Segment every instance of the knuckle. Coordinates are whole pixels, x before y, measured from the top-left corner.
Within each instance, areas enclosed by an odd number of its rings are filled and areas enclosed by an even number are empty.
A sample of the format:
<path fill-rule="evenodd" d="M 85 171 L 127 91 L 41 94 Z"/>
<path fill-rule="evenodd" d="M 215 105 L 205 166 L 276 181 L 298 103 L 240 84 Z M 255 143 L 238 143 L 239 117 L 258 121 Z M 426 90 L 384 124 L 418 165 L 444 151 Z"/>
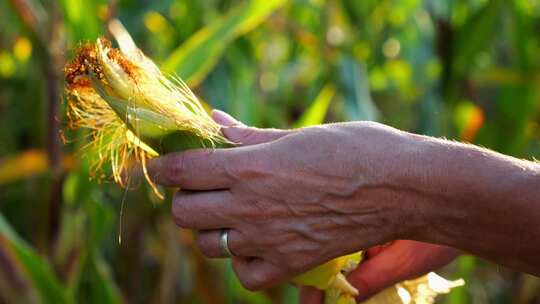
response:
<path fill-rule="evenodd" d="M 241 282 L 243 286 L 247 289 L 251 291 L 255 291 L 259 290 L 263 288 L 263 285 L 261 281 L 257 281 L 257 280 L 253 278 L 249 278 L 249 279 L 242 281 Z"/>
<path fill-rule="evenodd" d="M 169 183 L 173 184 L 178 182 L 181 178 L 183 174 L 184 170 L 185 163 L 184 161 L 185 157 L 184 153 L 180 153 L 173 156 L 165 158 L 165 162 L 164 165 L 167 170 L 164 171 L 167 172 L 165 177 Z"/>
<path fill-rule="evenodd" d="M 248 286 L 244 286 L 248 289 L 253 291 L 257 290 L 264 289 L 267 284 L 268 280 L 265 274 L 264 274 L 259 271 L 252 271 L 250 277 L 248 281 Z"/>
<path fill-rule="evenodd" d="M 256 129 L 247 127 L 249 128 L 244 128 L 240 130 L 240 135 L 243 141 L 244 140 L 249 140 L 255 137 L 256 133 L 257 135 Z"/>
<path fill-rule="evenodd" d="M 252 287 L 251 283 L 249 279 L 244 277 L 241 275 L 239 275 L 238 278 L 242 286 L 247 289 L 251 291 L 255 291 L 254 290 Z"/>
<path fill-rule="evenodd" d="M 264 155 L 258 153 L 257 148 L 244 149 L 243 153 L 237 153 L 234 157 L 232 162 L 235 166 L 230 166 L 228 170 L 235 179 L 239 182 L 248 182 L 254 179 L 261 177 L 268 176 L 271 171 L 271 166 L 266 165 L 266 160 Z"/>
<path fill-rule="evenodd" d="M 244 153 L 240 152 L 241 148 L 232 153 L 223 153 L 224 157 L 223 168 L 229 179 L 236 181 L 240 181 L 242 175 L 243 169 L 247 160 Z"/>

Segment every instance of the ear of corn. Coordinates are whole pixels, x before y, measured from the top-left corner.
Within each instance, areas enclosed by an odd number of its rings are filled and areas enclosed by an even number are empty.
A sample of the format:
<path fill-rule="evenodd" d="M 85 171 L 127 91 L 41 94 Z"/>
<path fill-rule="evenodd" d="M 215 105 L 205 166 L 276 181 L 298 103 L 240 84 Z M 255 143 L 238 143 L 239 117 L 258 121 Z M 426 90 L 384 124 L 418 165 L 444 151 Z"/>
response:
<path fill-rule="evenodd" d="M 99 156 L 94 165 L 94 171 L 100 170 L 105 164 L 110 163 L 114 180 L 121 185 L 125 185 L 122 175 L 131 163 L 140 163 L 147 179 L 157 195 L 161 196 L 146 173 L 146 160 L 162 153 L 200 147 L 215 147 L 232 145 L 220 132 L 220 128 L 205 111 L 196 97 L 183 81 L 178 78 L 164 76 L 156 65 L 138 49 L 128 33 L 118 21 L 113 21 L 109 26 L 119 45 L 119 49 L 113 48 L 110 42 L 103 38 L 98 39 L 95 43 L 86 43 L 80 47 L 74 60 L 66 66 L 65 72 L 69 125 L 73 128 L 86 128 L 91 130 L 93 139 L 88 146 L 94 148 Z M 298 284 L 312 286 L 325 291 L 325 304 L 340 304 L 355 303 L 354 297 L 358 295 L 358 290 L 347 281 L 345 275 L 356 268 L 361 260 L 363 253 L 359 252 L 334 259 L 297 277 L 293 281 Z M 425 281 L 412 281 L 402 283 L 409 291 L 419 290 L 411 296 L 420 299 L 425 296 L 417 287 Z M 405 303 L 396 301 L 384 300 L 382 297 L 397 297 L 386 291 L 381 298 L 372 303 Z"/>
<path fill-rule="evenodd" d="M 169 151 L 201 147 L 213 147 L 232 144 L 220 134 L 220 126 L 207 114 L 194 94 L 180 78 L 164 76 L 153 62 L 136 47 L 128 33 L 118 21 L 111 23 L 110 28 L 121 49 L 114 49 L 108 40 L 100 38 L 94 43 L 86 43 L 79 47 L 76 57 L 65 69 L 66 89 L 68 100 L 68 115 L 70 126 L 74 128 L 81 127 L 91 129 L 93 141 L 88 145 L 98 151 L 99 158 L 94 165 L 94 171 L 98 171 L 103 165 L 110 163 L 114 180 L 124 186 L 123 173 L 132 162 L 141 163 L 144 173 L 147 159 Z M 156 194 L 160 195 L 146 174 L 145 175 Z"/>

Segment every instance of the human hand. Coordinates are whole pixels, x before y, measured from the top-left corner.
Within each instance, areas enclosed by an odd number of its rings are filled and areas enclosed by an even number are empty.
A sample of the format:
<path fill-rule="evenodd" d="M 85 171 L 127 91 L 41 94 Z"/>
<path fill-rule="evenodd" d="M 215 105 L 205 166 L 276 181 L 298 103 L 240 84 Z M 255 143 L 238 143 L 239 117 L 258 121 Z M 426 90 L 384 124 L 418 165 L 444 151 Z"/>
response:
<path fill-rule="evenodd" d="M 176 224 L 181 227 L 200 230 L 198 244 L 203 253 L 211 258 L 224 256 L 218 242 L 220 229 L 229 229 L 229 247 L 234 254 L 233 267 L 243 285 L 251 290 L 272 287 L 335 257 L 387 242 L 405 234 L 408 227 L 401 218 L 406 217 L 408 223 L 414 223 L 414 219 L 402 205 L 406 200 L 396 188 L 387 187 L 402 146 L 408 139 L 401 131 L 375 123 L 360 122 L 328 125 L 301 129 L 296 131 L 270 130 L 248 128 L 238 123 L 234 123 L 222 113 L 216 118 L 217 122 L 225 117 L 227 127 L 222 131 L 232 142 L 241 142 L 244 146 L 227 149 L 209 150 L 200 149 L 166 155 L 150 162 L 148 168 L 150 175 L 157 183 L 183 189 L 174 196 L 172 211 Z"/>
<path fill-rule="evenodd" d="M 459 251 L 453 248 L 414 241 L 400 240 L 385 245 L 374 247 L 366 251 L 366 258 L 359 266 L 359 267 L 348 276 L 348 281 L 359 290 L 360 296 L 356 299 L 359 301 L 365 300 L 383 290 L 401 281 L 415 278 L 437 269 L 447 264 L 453 260 L 459 255 Z M 300 304 L 316 304 L 323 303 L 323 292 L 311 287 L 302 286 L 300 289 Z"/>

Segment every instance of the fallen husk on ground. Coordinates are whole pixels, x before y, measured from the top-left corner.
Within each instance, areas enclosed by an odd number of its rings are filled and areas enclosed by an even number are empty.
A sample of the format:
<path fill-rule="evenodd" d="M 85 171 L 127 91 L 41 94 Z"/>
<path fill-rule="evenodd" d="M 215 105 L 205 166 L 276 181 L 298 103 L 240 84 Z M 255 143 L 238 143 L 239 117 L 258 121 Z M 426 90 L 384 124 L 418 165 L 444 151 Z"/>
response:
<path fill-rule="evenodd" d="M 94 150 L 98 156 L 93 166 L 94 173 L 110 163 L 113 178 L 120 186 L 126 186 L 125 173 L 130 165 L 140 164 L 147 180 L 156 194 L 162 196 L 149 177 L 146 171 L 146 163 L 148 159 L 164 153 L 192 148 L 209 147 L 215 148 L 234 145 L 221 135 L 220 127 L 206 112 L 197 98 L 183 81 L 177 77 L 168 77 L 162 74 L 157 66 L 137 48 L 129 34 L 118 21 L 112 21 L 109 28 L 119 45 L 119 49 L 113 48 L 111 43 L 105 38 L 100 38 L 94 43 L 84 43 L 78 49 L 75 57 L 65 68 L 66 92 L 68 103 L 68 116 L 69 126 L 74 129 L 83 128 L 90 129 L 92 140 L 85 146 Z M 297 277 L 293 281 L 298 284 L 313 286 L 325 291 L 325 303 L 355 303 L 354 297 L 358 295 L 358 290 L 347 281 L 346 274 L 356 268 L 360 262 L 363 255 L 359 252 L 332 260 Z M 424 278 L 400 283 L 393 289 L 386 290 L 367 303 L 431 303 L 436 294 L 447 292 L 458 284 L 441 279 L 437 281 L 442 285 L 430 285 L 430 274 Z M 405 302 L 405 292 L 409 293 L 409 300 Z"/>

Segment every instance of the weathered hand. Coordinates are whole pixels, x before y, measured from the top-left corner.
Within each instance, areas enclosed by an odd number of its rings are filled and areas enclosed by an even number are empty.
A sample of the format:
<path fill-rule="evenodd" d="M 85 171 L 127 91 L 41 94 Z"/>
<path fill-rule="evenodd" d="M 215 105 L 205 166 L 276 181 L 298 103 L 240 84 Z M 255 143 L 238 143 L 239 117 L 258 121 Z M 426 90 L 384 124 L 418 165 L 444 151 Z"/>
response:
<path fill-rule="evenodd" d="M 415 278 L 437 269 L 447 264 L 456 258 L 460 254 L 458 250 L 448 247 L 413 241 L 400 240 L 381 246 L 377 246 L 368 250 L 366 260 L 354 271 L 348 276 L 348 280 L 352 284 L 359 290 L 360 296 L 357 300 L 364 300 L 377 293 L 401 281 Z M 300 287 L 300 303 L 305 304 L 316 304 L 323 303 L 323 293 L 312 287 Z"/>
<path fill-rule="evenodd" d="M 148 167 L 150 174 L 156 182 L 168 186 L 182 188 L 174 197 L 172 212 L 178 226 L 202 231 L 199 237 L 199 247 L 208 257 L 219 257 L 223 254 L 218 244 L 219 229 L 229 229 L 229 246 L 234 254 L 233 267 L 244 286 L 250 289 L 259 289 L 273 286 L 332 258 L 390 241 L 403 234 L 406 227 L 400 217 L 407 217 L 412 224 L 414 219 L 397 206 L 401 197 L 400 192 L 384 185 L 388 182 L 387 174 L 392 171 L 392 161 L 381 162 L 383 153 L 388 160 L 398 157 L 401 145 L 407 138 L 398 130 L 374 123 L 359 122 L 320 126 L 293 131 L 262 130 L 234 124 L 222 130 L 231 141 L 241 142 L 244 146 L 227 149 L 209 150 L 200 149 L 166 155 L 151 162 Z M 215 119 L 225 125 L 231 125 L 230 119 L 220 113 Z"/>

